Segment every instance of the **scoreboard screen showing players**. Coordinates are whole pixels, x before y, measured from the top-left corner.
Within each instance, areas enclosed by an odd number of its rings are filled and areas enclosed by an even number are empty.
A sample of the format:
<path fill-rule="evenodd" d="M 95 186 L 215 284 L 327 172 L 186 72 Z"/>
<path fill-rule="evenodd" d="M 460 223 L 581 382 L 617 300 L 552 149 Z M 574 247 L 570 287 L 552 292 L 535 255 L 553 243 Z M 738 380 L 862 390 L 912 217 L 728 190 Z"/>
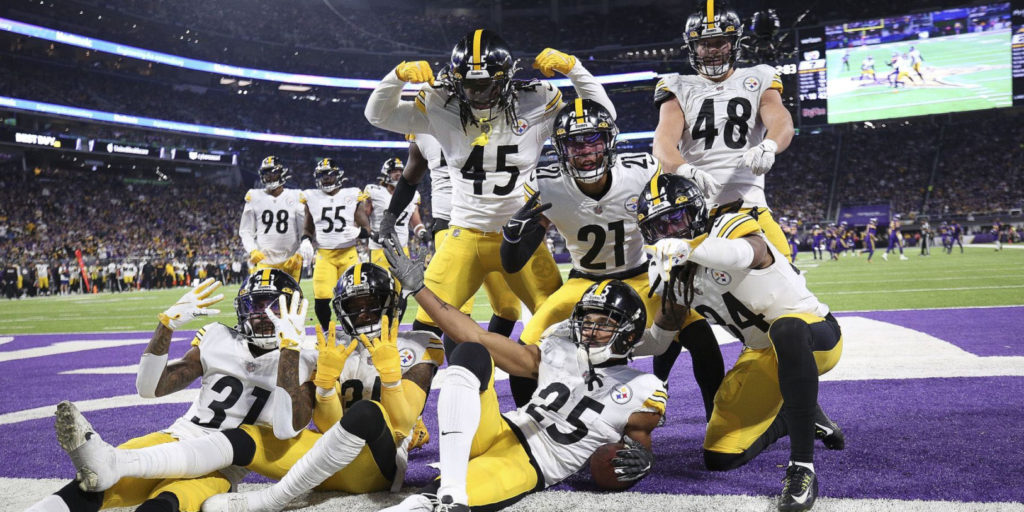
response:
<path fill-rule="evenodd" d="M 1009 3 L 995 3 L 917 14 L 853 22 L 825 27 L 827 87 L 827 116 L 829 124 L 960 111 L 1007 107 L 1013 103 L 1013 74 L 1011 70 L 1011 35 L 1015 35 Z"/>
<path fill-rule="evenodd" d="M 1022 0 L 1019 5 L 1015 6 L 1012 13 L 1013 33 L 1011 39 L 1013 90 L 1013 103 L 1015 106 L 1024 105 L 1024 0 Z"/>

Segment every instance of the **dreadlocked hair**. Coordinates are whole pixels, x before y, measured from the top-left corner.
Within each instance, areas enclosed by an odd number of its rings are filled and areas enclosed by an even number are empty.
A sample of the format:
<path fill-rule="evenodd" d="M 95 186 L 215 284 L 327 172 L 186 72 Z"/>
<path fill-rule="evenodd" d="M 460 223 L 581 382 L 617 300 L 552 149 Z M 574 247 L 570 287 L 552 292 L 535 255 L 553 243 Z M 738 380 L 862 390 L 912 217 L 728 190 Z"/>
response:
<path fill-rule="evenodd" d="M 510 93 L 507 97 L 501 99 L 494 108 L 504 113 L 505 122 L 509 126 L 515 126 L 519 121 L 517 109 L 518 101 L 518 92 L 536 87 L 535 81 L 517 80 L 512 80 L 512 85 Z M 480 120 L 476 119 L 472 112 L 472 108 L 463 102 L 459 101 L 459 114 L 461 123 L 465 134 L 469 125 L 480 127 Z M 445 109 L 454 100 L 458 101 L 458 92 L 452 80 L 446 76 L 441 86 L 449 93 L 444 105 Z"/>
<path fill-rule="evenodd" d="M 698 265 L 692 262 L 686 262 L 684 265 L 673 267 L 670 272 L 668 281 L 663 294 L 662 307 L 662 313 L 669 316 L 673 322 L 678 322 L 684 319 L 679 318 L 674 308 L 669 306 L 678 303 L 678 295 L 676 294 L 677 284 L 683 282 L 682 298 L 687 314 L 691 308 L 695 294 L 694 281 Z"/>

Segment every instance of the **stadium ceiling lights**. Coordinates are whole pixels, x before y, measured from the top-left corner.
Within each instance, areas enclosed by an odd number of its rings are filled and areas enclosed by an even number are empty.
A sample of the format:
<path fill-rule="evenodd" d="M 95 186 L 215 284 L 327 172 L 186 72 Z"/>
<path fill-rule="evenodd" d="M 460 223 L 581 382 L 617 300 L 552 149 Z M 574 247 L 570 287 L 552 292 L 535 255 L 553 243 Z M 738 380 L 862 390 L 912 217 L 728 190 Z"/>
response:
<path fill-rule="evenodd" d="M 234 66 L 189 58 L 111 42 L 56 30 L 0 17 L 0 30 L 93 50 L 170 66 L 243 78 L 313 86 L 325 86 L 342 88 L 371 89 L 375 88 L 379 81 L 375 80 L 332 77 L 287 73 Z M 654 71 L 645 71 L 610 75 L 596 77 L 599 83 L 605 84 L 652 80 L 658 76 Z M 549 81 L 558 87 L 569 87 L 572 83 L 567 79 L 558 79 Z M 407 84 L 405 89 L 419 89 L 419 85 Z"/>

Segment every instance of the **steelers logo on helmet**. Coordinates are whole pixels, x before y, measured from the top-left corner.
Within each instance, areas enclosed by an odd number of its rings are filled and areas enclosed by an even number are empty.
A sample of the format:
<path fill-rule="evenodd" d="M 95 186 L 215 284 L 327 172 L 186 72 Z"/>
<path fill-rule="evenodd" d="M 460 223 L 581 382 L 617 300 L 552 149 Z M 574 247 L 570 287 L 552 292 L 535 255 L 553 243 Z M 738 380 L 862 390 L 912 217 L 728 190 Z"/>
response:
<path fill-rule="evenodd" d="M 595 183 L 611 169 L 615 162 L 615 146 L 617 141 L 618 129 L 611 115 L 606 108 L 596 101 L 588 99 L 577 98 L 562 109 L 556 116 L 554 127 L 554 144 L 562 169 L 577 181 L 584 183 Z"/>
<path fill-rule="evenodd" d="M 404 165 L 401 159 L 396 157 L 393 157 L 386 160 L 382 166 L 379 175 L 378 180 L 381 185 L 396 187 L 403 171 Z"/>
<path fill-rule="evenodd" d="M 326 193 L 332 192 L 342 187 L 344 172 L 338 162 L 332 158 L 323 158 L 318 161 L 314 171 L 314 177 L 317 187 L 322 191 Z"/>
<path fill-rule="evenodd" d="M 736 12 L 723 1 L 709 0 L 700 2 L 701 9 L 688 17 L 683 36 L 689 51 L 689 60 L 692 67 L 700 74 L 713 79 L 721 78 L 727 74 L 736 62 L 739 51 L 739 42 L 743 29 L 742 21 Z"/>
<path fill-rule="evenodd" d="M 640 339 L 646 326 L 646 310 L 640 297 L 633 288 L 619 280 L 605 280 L 590 286 L 575 307 L 570 317 L 571 337 L 579 352 L 580 359 L 585 359 L 590 368 L 604 364 L 615 364 L 626 360 Z"/>
<path fill-rule="evenodd" d="M 486 111 L 483 115 L 485 119 L 492 119 L 499 113 L 511 110 L 510 122 L 516 119 L 514 113 L 515 91 L 513 77 L 519 69 L 517 60 L 512 57 L 507 44 L 497 33 L 487 29 L 477 29 L 466 34 L 453 48 L 448 68 L 440 73 L 453 96 L 459 103 L 463 126 L 467 123 L 478 124 L 478 115 L 473 112 Z"/>
<path fill-rule="evenodd" d="M 267 156 L 262 161 L 258 173 L 264 189 L 269 192 L 283 186 L 290 176 L 290 170 L 284 166 L 276 156 Z"/>
<path fill-rule="evenodd" d="M 658 173 L 651 180 L 640 196 L 637 207 L 638 226 L 646 244 L 652 245 L 662 238 L 681 238 L 692 239 L 705 233 L 710 226 L 708 219 L 708 210 L 703 196 L 699 188 L 691 181 L 679 175 Z"/>
<path fill-rule="evenodd" d="M 345 333 L 353 337 L 364 335 L 371 339 L 382 336 L 382 317 L 386 316 L 392 319 L 400 318 L 405 306 L 400 294 L 400 286 L 387 270 L 373 263 L 359 263 L 347 269 L 339 279 L 334 291 L 332 305 Z"/>
<path fill-rule="evenodd" d="M 236 329 L 246 337 L 251 344 L 262 349 L 273 349 L 278 347 L 278 342 L 273 324 L 265 312 L 269 309 L 279 316 L 281 314 L 279 298 L 284 295 L 286 304 L 290 306 L 294 292 L 299 291 L 301 301 L 301 290 L 295 280 L 287 273 L 278 269 L 267 268 L 257 271 L 249 276 L 242 285 L 234 302 L 238 323 Z"/>

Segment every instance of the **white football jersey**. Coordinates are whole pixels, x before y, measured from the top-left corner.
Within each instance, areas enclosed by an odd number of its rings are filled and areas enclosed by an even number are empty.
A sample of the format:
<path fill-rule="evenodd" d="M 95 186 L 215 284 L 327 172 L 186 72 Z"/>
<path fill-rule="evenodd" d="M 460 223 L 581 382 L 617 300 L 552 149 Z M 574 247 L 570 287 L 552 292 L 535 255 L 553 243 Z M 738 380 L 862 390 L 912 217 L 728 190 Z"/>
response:
<path fill-rule="evenodd" d="M 299 247 L 304 226 L 305 200 L 301 191 L 296 189 L 286 189 L 276 198 L 262 189 L 252 189 L 245 195 L 245 204 L 239 229 L 239 234 L 246 252 L 250 253 L 258 248 L 265 256 L 263 263 L 270 264 L 282 263 L 295 254 Z"/>
<path fill-rule="evenodd" d="M 742 162 L 742 156 L 747 150 L 760 144 L 765 137 L 766 129 L 759 116 L 760 102 L 763 94 L 770 89 L 782 90 L 782 84 L 774 68 L 765 64 L 748 68 L 737 68 L 730 77 L 718 83 L 698 75 L 665 74 L 658 82 L 655 91 L 655 102 L 659 104 L 674 95 L 679 102 L 685 119 L 685 130 L 679 145 L 680 151 L 686 162 L 712 175 L 723 187 L 717 196 L 708 198 L 709 204 L 723 204 L 742 199 L 744 206 L 767 206 L 764 193 L 764 175 L 756 176 Z"/>
<path fill-rule="evenodd" d="M 451 212 L 452 188 L 450 174 L 451 170 L 445 159 L 440 145 L 434 137 L 428 134 L 422 133 L 414 135 L 414 140 L 421 153 L 427 161 L 430 174 L 431 186 L 431 216 L 436 219 L 450 220 Z"/>
<path fill-rule="evenodd" d="M 342 405 L 345 410 L 359 400 L 370 400 L 381 401 L 381 381 L 368 350 L 360 343 L 355 350 L 346 360 L 340 376 Z M 444 349 L 441 340 L 433 333 L 426 331 L 403 331 L 398 334 L 397 345 L 403 374 L 418 363 L 426 363 L 437 366 L 444 361 Z M 337 343 L 347 345 L 352 341 L 350 336 L 339 333 Z"/>
<path fill-rule="evenodd" d="M 365 187 L 362 197 L 372 201 L 373 211 L 370 220 L 371 227 L 374 232 L 379 231 L 383 215 L 391 202 L 392 194 L 385 185 L 370 184 Z M 413 199 L 396 219 L 395 230 L 403 247 L 408 246 L 409 232 L 409 221 L 421 202 L 419 193 L 415 192 Z M 369 244 L 370 250 L 382 249 L 383 247 L 371 238 Z"/>
<path fill-rule="evenodd" d="M 562 170 L 561 164 L 535 169 L 525 185 L 526 198 L 538 191 L 540 204 L 551 203 L 552 207 L 544 213 L 565 239 L 575 269 L 590 274 L 600 275 L 633 269 L 647 261 L 643 251 L 643 240 L 637 225 L 636 211 L 639 195 L 650 180 L 660 170 L 660 165 L 649 153 L 624 153 L 618 155 L 611 171 L 611 187 L 600 200 L 595 200 L 581 192 L 574 179 Z"/>
<path fill-rule="evenodd" d="M 254 358 L 247 340 L 241 333 L 220 323 L 211 323 L 198 330 L 191 344 L 199 348 L 203 368 L 202 385 L 198 396 L 182 418 L 203 429 L 224 430 L 245 424 L 273 426 L 271 395 L 276 386 L 280 351 L 275 350 Z M 315 368 L 318 354 L 316 350 L 301 350 L 299 364 L 299 382 L 307 382 Z M 175 434 L 178 429 L 173 426 L 168 432 Z"/>
<path fill-rule="evenodd" d="M 354 246 L 361 230 L 355 222 L 355 213 L 359 205 L 358 199 L 361 192 L 358 188 L 350 187 L 337 190 L 333 195 L 326 193 L 319 189 L 308 189 L 303 192 L 308 208 L 313 220 L 317 246 L 322 249 L 331 249 L 348 248 Z"/>
<path fill-rule="evenodd" d="M 586 383 L 587 363 L 579 359 L 577 348 L 571 341 L 568 320 L 548 328 L 542 339 L 537 391 L 526 406 L 504 414 L 505 418 L 520 430 L 543 474 L 546 486 L 555 485 L 581 468 L 599 446 L 620 441 L 629 418 L 635 412 L 664 413 L 668 395 L 662 383 L 657 377 L 623 365 L 594 369 L 598 378 L 592 391 Z"/>
<path fill-rule="evenodd" d="M 829 313 L 829 307 L 820 301 L 807 287 L 805 277 L 767 240 L 754 218 L 744 212 L 721 215 L 715 221 L 707 237 L 736 239 L 754 232 L 764 239 L 774 258 L 774 263 L 765 269 L 717 270 L 700 266 L 694 279 L 695 292 L 693 300 L 693 309 L 711 322 L 725 327 L 748 347 L 761 350 L 772 345 L 767 332 L 771 322 L 786 314 L 803 313 L 823 317 Z M 648 273 L 652 284 L 657 280 L 656 266 L 653 259 Z M 681 304 L 683 293 L 682 283 L 677 283 L 676 296 Z"/>

